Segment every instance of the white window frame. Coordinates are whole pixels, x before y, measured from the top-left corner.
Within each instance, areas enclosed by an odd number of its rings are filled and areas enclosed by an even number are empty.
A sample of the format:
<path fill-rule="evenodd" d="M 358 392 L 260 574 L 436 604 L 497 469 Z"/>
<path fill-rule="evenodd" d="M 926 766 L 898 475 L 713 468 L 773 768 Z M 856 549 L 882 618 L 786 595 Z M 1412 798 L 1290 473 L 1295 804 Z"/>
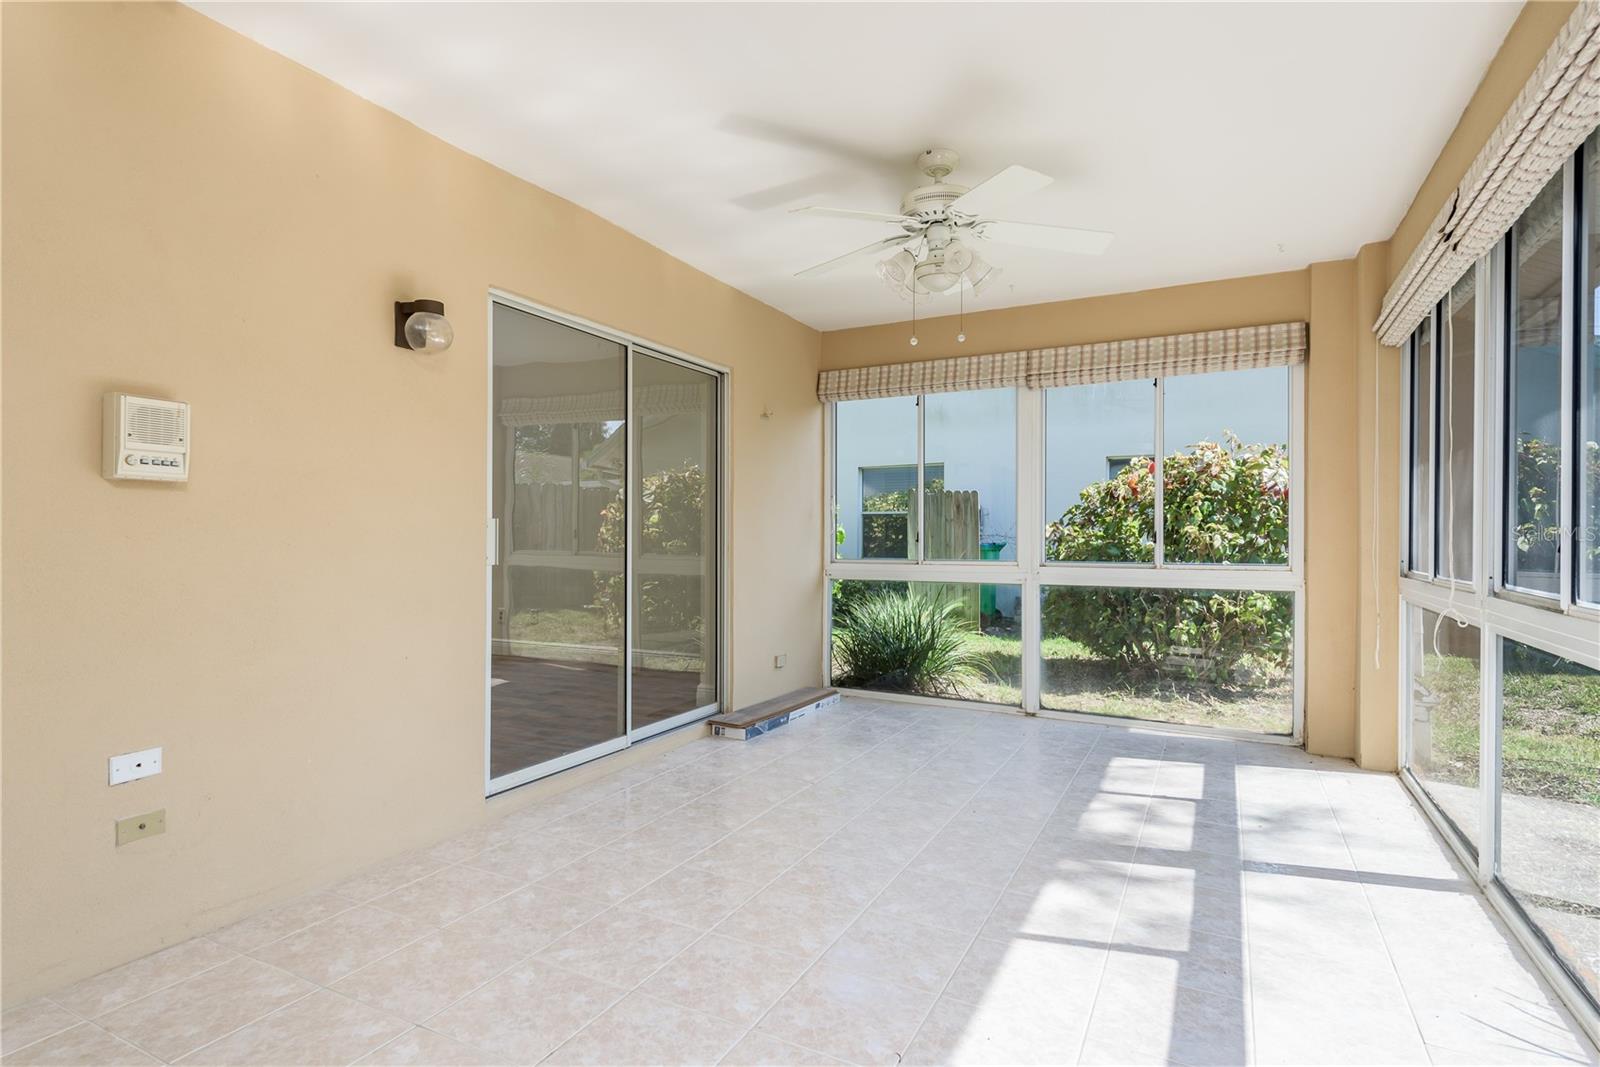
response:
<path fill-rule="evenodd" d="M 1582 237 L 1575 186 L 1580 179 L 1575 156 L 1564 165 L 1563 249 L 1572 274 L 1562 292 L 1562 360 L 1561 595 L 1536 594 L 1502 584 L 1510 521 L 1507 468 L 1511 460 L 1507 421 L 1510 364 L 1508 263 L 1505 239 L 1478 261 L 1476 377 L 1478 425 L 1476 436 L 1477 495 L 1473 515 L 1476 548 L 1473 581 L 1457 582 L 1409 572 L 1411 463 L 1409 451 L 1401 458 L 1405 468 L 1399 590 L 1398 725 L 1401 781 L 1593 1040 L 1600 1041 L 1600 1009 L 1555 955 L 1500 878 L 1501 736 L 1503 653 L 1506 640 L 1530 646 L 1600 671 L 1600 609 L 1573 599 L 1576 496 L 1574 444 L 1576 440 L 1574 375 L 1578 361 L 1574 299 L 1588 288 L 1588 279 L 1576 268 Z M 1412 762 L 1410 613 L 1425 610 L 1476 626 L 1480 631 L 1479 841 L 1468 843 L 1432 798 Z M 1413 384 L 1408 368 L 1402 398 L 1403 419 L 1409 429 Z"/>
<path fill-rule="evenodd" d="M 916 558 L 904 560 L 864 560 L 836 558 L 834 519 L 837 494 L 835 402 L 824 404 L 824 460 L 826 494 L 823 560 L 826 581 L 867 580 L 1017 586 L 1021 595 L 1021 703 L 1015 706 L 869 690 L 851 691 L 873 699 L 932 703 L 1099 724 L 1116 724 L 1299 745 L 1304 738 L 1304 486 L 1305 366 L 1290 365 L 1288 402 L 1290 466 L 1288 561 L 1282 564 L 1169 564 L 1161 559 L 1162 522 L 1157 522 L 1157 561 L 1147 564 L 1043 561 L 1045 478 L 1045 390 L 1016 386 L 1017 538 L 1015 560 L 924 561 L 920 536 Z M 1052 586 L 1119 587 L 1289 592 L 1294 595 L 1291 731 L 1282 735 L 1045 709 L 1041 705 L 1041 595 Z M 1162 508 L 1160 454 L 1163 438 L 1165 379 L 1157 379 L 1155 509 Z M 832 679 L 832 595 L 824 597 L 821 627 L 825 677 Z M 918 397 L 918 486 L 922 484 L 925 403 Z"/>

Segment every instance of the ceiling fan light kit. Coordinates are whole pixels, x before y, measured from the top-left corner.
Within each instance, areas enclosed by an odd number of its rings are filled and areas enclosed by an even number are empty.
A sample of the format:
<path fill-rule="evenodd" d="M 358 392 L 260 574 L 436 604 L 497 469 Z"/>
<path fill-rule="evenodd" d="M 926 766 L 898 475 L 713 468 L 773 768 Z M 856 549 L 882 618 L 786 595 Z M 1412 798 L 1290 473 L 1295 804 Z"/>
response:
<path fill-rule="evenodd" d="M 969 290 L 975 295 L 982 293 L 1001 272 L 978 251 L 985 244 L 1013 245 L 1073 254 L 1096 255 L 1104 252 L 1114 238 L 1111 233 L 1048 224 L 994 219 L 990 212 L 1011 199 L 1042 189 L 1053 181 L 1048 175 L 1014 164 L 971 188 L 946 181 L 959 164 L 959 153 L 943 147 L 922 152 L 915 164 L 928 181 L 913 187 L 903 198 L 899 214 L 810 206 L 792 209 L 799 213 L 892 225 L 898 233 L 799 272 L 797 278 L 818 275 L 860 259 L 892 252 L 877 264 L 877 274 L 898 295 L 913 301 L 913 335 L 909 342 L 914 345 L 915 298 Z"/>

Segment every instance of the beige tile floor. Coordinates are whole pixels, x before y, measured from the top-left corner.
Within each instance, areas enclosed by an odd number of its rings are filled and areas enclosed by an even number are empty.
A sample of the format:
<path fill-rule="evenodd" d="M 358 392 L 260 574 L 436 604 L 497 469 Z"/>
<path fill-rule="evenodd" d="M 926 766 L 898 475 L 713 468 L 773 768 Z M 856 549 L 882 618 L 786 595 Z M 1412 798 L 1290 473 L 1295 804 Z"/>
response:
<path fill-rule="evenodd" d="M 7 1012 L 0 1020 L 3 1063 L 387 1064 L 949 1063 L 1596 1063 L 1596 1057 L 1392 778 L 1281 747 L 854 699 L 753 742 L 699 740 L 210 935 L 177 945 Z"/>

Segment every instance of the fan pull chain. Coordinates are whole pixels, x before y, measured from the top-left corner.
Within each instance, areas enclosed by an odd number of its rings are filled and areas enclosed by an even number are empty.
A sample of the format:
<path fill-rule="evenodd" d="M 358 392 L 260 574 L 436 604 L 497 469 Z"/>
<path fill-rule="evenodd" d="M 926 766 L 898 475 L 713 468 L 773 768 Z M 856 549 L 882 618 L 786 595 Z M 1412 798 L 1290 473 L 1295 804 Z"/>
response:
<path fill-rule="evenodd" d="M 958 343 L 964 343 L 966 339 L 964 331 L 964 292 L 966 283 L 963 278 L 958 284 L 958 332 L 957 339 Z"/>
<path fill-rule="evenodd" d="M 916 335 L 916 288 L 913 274 L 913 283 L 911 287 L 911 335 L 909 340 L 909 344 L 914 347 L 918 345 L 918 339 Z"/>

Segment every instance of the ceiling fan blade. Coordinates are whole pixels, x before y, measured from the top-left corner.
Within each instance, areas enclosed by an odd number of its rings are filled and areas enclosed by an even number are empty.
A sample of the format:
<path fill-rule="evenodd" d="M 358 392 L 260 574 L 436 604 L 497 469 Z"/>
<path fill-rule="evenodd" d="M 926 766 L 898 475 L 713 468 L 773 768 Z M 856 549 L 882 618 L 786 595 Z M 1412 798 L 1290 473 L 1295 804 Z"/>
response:
<path fill-rule="evenodd" d="M 810 277 L 825 273 L 856 259 L 891 250 L 912 240 L 912 235 L 901 234 L 881 240 L 798 272 L 795 277 Z"/>
<path fill-rule="evenodd" d="M 985 216 L 1011 200 L 1043 188 L 1055 181 L 1052 177 L 1020 165 L 1012 165 L 997 173 L 959 197 L 949 205 L 949 210 L 969 216 Z"/>
<path fill-rule="evenodd" d="M 834 208 L 812 205 L 791 208 L 791 212 L 822 217 L 839 218 L 886 223 L 898 225 L 908 224 L 917 224 L 917 220 L 902 215 Z"/>
<path fill-rule="evenodd" d="M 980 236 L 997 243 L 1084 255 L 1098 255 L 1104 253 L 1114 240 L 1115 235 L 1109 232 L 1037 223 L 991 220 L 980 223 L 977 228 Z"/>
<path fill-rule="evenodd" d="M 718 128 L 731 134 L 791 149 L 825 155 L 886 176 L 901 177 L 905 169 L 905 162 L 900 153 L 889 154 L 864 148 L 860 145 L 827 134 L 758 117 L 740 114 L 725 114 L 717 123 Z"/>
<path fill-rule="evenodd" d="M 734 197 L 730 202 L 752 211 L 764 211 L 835 190 L 850 178 L 848 173 L 839 170 L 821 172 Z"/>

